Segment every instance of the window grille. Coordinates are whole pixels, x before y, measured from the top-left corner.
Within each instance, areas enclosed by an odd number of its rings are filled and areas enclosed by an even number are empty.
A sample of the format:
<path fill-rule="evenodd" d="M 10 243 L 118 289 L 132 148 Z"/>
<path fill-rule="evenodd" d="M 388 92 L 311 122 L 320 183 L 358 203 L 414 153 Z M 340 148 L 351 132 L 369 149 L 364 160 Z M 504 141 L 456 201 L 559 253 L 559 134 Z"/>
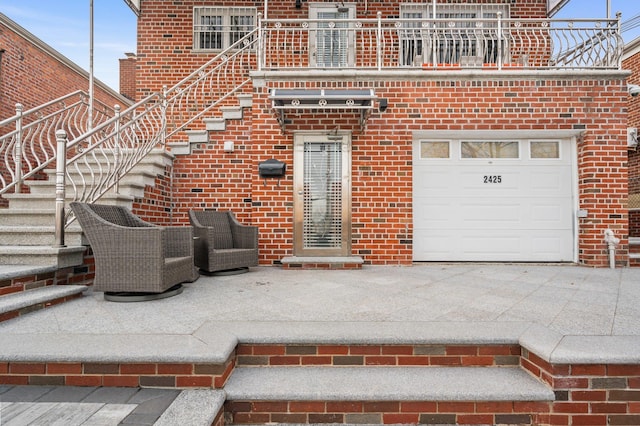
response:
<path fill-rule="evenodd" d="M 303 235 L 303 245 L 305 249 L 312 248 L 340 248 L 342 240 L 342 161 L 341 142 L 339 143 L 304 143 L 304 185 L 305 189 Z"/>
<path fill-rule="evenodd" d="M 222 50 L 229 47 L 249 33 L 254 30 L 257 20 L 257 9 L 248 7 L 194 7 L 193 24 L 193 44 L 194 50 Z"/>

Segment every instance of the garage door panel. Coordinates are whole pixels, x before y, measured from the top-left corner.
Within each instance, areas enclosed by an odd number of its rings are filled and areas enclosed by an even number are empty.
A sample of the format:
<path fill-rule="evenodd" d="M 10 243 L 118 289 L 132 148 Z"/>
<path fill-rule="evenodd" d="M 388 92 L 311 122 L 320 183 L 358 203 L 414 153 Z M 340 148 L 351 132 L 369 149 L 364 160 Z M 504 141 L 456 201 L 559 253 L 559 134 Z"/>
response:
<path fill-rule="evenodd" d="M 464 236 L 458 236 L 445 230 L 432 233 L 431 237 L 416 243 L 415 248 L 426 254 L 422 261 L 520 261 L 524 262 L 537 261 L 551 262 L 572 261 L 571 257 L 565 254 L 571 251 L 572 241 L 563 239 L 561 235 L 551 232 L 523 238 L 523 235 L 510 235 L 503 232 L 485 232 L 481 231 L 471 232 Z"/>
<path fill-rule="evenodd" d="M 437 198 L 423 199 L 415 204 L 415 210 L 416 218 L 425 229 L 435 229 L 442 226 L 451 227 L 455 222 L 455 229 L 475 229 L 479 227 L 502 229 L 509 223 L 522 229 L 566 229 L 572 227 L 572 216 L 566 213 L 571 207 L 571 201 L 565 198 L 557 199 L 550 203 L 546 200 L 539 201 L 535 199 L 518 197 L 519 198 L 497 199 L 476 198 L 469 200 L 461 200 L 453 198 Z"/>
<path fill-rule="evenodd" d="M 560 159 L 532 159 L 523 158 L 506 162 L 483 160 L 422 161 L 417 157 L 414 162 L 414 260 L 443 261 L 572 261 L 574 252 L 573 171 L 570 158 Z M 569 141 L 564 141 L 563 152 L 570 152 Z"/>

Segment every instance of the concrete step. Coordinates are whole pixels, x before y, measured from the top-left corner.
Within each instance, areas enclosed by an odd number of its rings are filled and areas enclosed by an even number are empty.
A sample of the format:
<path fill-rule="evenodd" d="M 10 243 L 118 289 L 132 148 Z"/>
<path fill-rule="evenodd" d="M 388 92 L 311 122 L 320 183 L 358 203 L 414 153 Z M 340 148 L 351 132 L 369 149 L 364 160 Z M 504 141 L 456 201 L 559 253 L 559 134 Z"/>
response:
<path fill-rule="evenodd" d="M 38 288 L 17 293 L 10 294 L 0 297 L 0 319 L 7 319 L 18 316 L 27 312 L 44 308 L 56 303 L 59 303 L 82 293 L 87 289 L 87 286 L 81 285 L 53 285 Z"/>
<path fill-rule="evenodd" d="M 249 367 L 236 367 L 225 387 L 228 400 L 243 401 L 431 401 L 554 401 L 553 391 L 518 367 L 424 367 L 274 367 L 267 368 Z"/>
<path fill-rule="evenodd" d="M 65 247 L 55 247 L 44 245 L 37 246 L 33 245 L 29 246 L 19 245 L 0 245 L 0 265 L 23 265 L 46 266 L 56 266 L 63 268 L 82 265 L 84 253 L 87 247 L 77 245 L 73 246 L 69 245 Z"/>
<path fill-rule="evenodd" d="M 240 107 L 244 108 L 248 108 L 252 107 L 252 101 L 253 95 L 250 93 L 241 93 L 237 95 L 236 96 L 239 102 Z"/>
<path fill-rule="evenodd" d="M 225 131 L 226 129 L 226 119 L 224 118 L 218 117 L 215 117 L 211 118 L 207 118 L 203 119 L 204 122 L 206 126 L 206 130 L 209 131 Z"/>
<path fill-rule="evenodd" d="M 48 195 L 22 194 L 3 194 L 3 197 L 9 201 L 9 208 L 23 210 L 31 209 L 32 210 L 43 211 L 55 209 L 55 199 Z M 123 205 L 130 208 L 134 199 L 132 196 L 123 194 L 114 194 L 108 193 L 100 198 L 100 203 L 119 205 Z M 71 201 L 70 197 L 67 201 Z"/>
<path fill-rule="evenodd" d="M 136 174 L 132 175 L 130 174 L 121 180 L 119 186 L 119 191 L 121 194 L 130 195 L 136 197 L 140 197 L 144 195 L 145 186 L 149 180 L 145 176 Z M 47 180 L 42 181 L 34 181 L 29 183 L 30 194 L 34 196 L 41 196 L 45 195 L 51 198 L 55 197 L 56 189 L 55 181 Z M 74 192 L 74 188 L 71 183 L 67 183 L 65 190 L 67 194 L 71 194 Z M 81 177 L 75 180 L 75 182 L 82 182 Z M 108 191 L 114 193 L 114 188 Z M 151 174 L 146 172 L 147 176 L 151 176 Z M 152 184 L 155 181 L 151 180 Z"/>
<path fill-rule="evenodd" d="M 269 368 L 237 367 L 224 387 L 227 397 L 225 410 L 228 421 L 234 424 L 261 423 L 367 423 L 371 424 L 396 423 L 458 424 L 459 416 L 482 416 L 490 424 L 535 424 L 535 416 L 546 409 L 555 398 L 553 391 L 518 367 L 340 367 L 273 367 Z M 476 407 L 484 403 L 512 407 L 503 413 L 488 415 Z"/>
<path fill-rule="evenodd" d="M 6 208 L 4 209 L 0 209 L 0 223 L 4 226 L 48 226 L 55 222 L 55 209 L 49 209 L 38 210 L 28 209 L 10 209 Z"/>
<path fill-rule="evenodd" d="M 0 225 L 0 245 L 19 246 L 19 245 L 30 246 L 53 246 L 55 243 L 55 228 L 53 225 L 49 226 L 8 226 Z M 81 229 L 76 225 L 70 225 L 65 231 L 65 245 L 81 245 Z"/>
<path fill-rule="evenodd" d="M 219 108 L 222 113 L 222 117 L 226 120 L 241 120 L 243 117 L 243 107 L 239 106 L 223 106 Z"/>

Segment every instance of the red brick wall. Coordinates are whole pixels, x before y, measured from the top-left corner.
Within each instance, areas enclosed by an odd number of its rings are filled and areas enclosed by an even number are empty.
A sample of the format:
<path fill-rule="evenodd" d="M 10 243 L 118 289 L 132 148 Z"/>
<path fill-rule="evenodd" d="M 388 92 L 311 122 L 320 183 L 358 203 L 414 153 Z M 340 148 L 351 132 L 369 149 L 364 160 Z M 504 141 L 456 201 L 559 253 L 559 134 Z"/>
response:
<path fill-rule="evenodd" d="M 25 111 L 78 90 L 84 90 L 88 92 L 88 75 L 82 74 L 68 65 L 33 43 L 4 23 L 0 21 L 0 48 L 5 49 L 0 66 L 0 120 L 15 115 L 15 103 L 22 103 Z M 96 83 L 95 88 L 95 98 L 110 106 L 118 104 L 124 107 L 123 99 L 115 92 Z"/>
<path fill-rule="evenodd" d="M 609 227 L 623 240 L 618 253 L 618 263 L 626 263 L 627 208 L 626 93 L 624 80 L 590 79 L 581 76 L 575 79 L 503 79 L 493 78 L 404 81 L 303 82 L 305 88 L 375 88 L 377 96 L 389 99 L 389 109 L 383 113 L 373 112 L 364 133 L 360 131 L 355 113 L 299 115 L 283 133 L 271 108 L 267 90 L 279 87 L 293 87 L 291 82 L 267 82 L 267 86 L 253 88 L 253 106 L 242 121 L 230 121 L 225 133 L 211 132 L 211 142 L 195 145 L 192 155 L 178 158 L 173 169 L 173 221 L 186 223 L 189 208 L 215 208 L 236 210 L 241 222 L 259 225 L 261 264 L 273 264 L 292 253 L 293 223 L 292 167 L 293 163 L 293 132 L 300 130 L 322 130 L 338 128 L 352 131 L 352 198 L 353 254 L 362 256 L 368 264 L 409 264 L 412 260 L 412 135 L 414 131 L 443 130 L 585 130 L 578 144 L 578 187 L 580 208 L 588 210 L 590 216 L 580 221 L 579 262 L 596 266 L 608 266 L 607 251 L 601 235 Z M 143 1 L 138 30 L 138 97 L 176 82 L 210 58 L 210 54 L 191 54 L 192 6 L 208 4 L 202 1 L 187 1 L 173 8 L 166 8 L 166 2 Z M 257 174 L 257 163 L 274 157 L 287 163 L 289 168 L 285 179 L 264 181 Z M 294 8 L 292 1 L 269 1 L 269 16 L 307 17 L 306 2 L 300 10 Z M 532 0 L 512 3 L 512 16 L 543 16 L 546 1 Z M 397 14 L 397 3 L 369 1 L 369 13 L 384 9 L 386 14 Z M 224 154 L 222 146 L 225 139 L 235 141 L 236 151 Z M 261 2 L 242 2 L 262 8 Z M 215 4 L 234 4 L 230 0 Z"/>
<path fill-rule="evenodd" d="M 637 148 L 628 152 L 629 182 L 629 194 L 640 194 L 640 153 Z M 636 53 L 623 61 L 623 68 L 632 72 L 628 80 L 628 84 L 640 84 L 640 53 Z M 629 115 L 628 122 L 628 127 L 640 128 L 640 96 L 636 97 L 628 96 L 629 103 L 628 106 Z M 640 210 L 630 210 L 629 214 L 630 220 L 629 235 L 633 237 L 640 237 Z M 630 205 L 630 208 L 640 208 L 640 206 Z"/>
<path fill-rule="evenodd" d="M 120 68 L 119 83 L 119 90 L 121 94 L 131 100 L 135 100 L 136 94 L 136 87 L 137 83 L 136 74 L 136 67 L 137 59 L 135 54 L 127 54 L 127 58 L 121 59 L 119 61 Z"/>
<path fill-rule="evenodd" d="M 256 7 L 259 12 L 263 12 L 263 1 L 220 0 L 214 3 L 204 0 L 188 0 L 178 3 L 166 1 L 154 1 L 142 0 L 138 22 L 138 43 L 137 47 L 138 69 L 137 100 L 149 94 L 161 90 L 163 85 L 171 86 L 176 83 L 213 57 L 216 53 L 208 52 L 192 53 L 193 39 L 193 7 L 204 6 L 231 6 Z M 511 18 L 546 18 L 546 0 L 518 0 L 513 2 L 502 0 L 447 0 L 438 3 L 450 3 L 463 4 L 482 3 L 509 4 Z M 294 0 L 268 0 L 268 19 L 308 19 L 308 1 L 303 1 L 301 9 L 296 9 Z M 357 18 L 375 18 L 378 11 L 382 12 L 383 18 L 398 16 L 399 3 L 425 3 L 421 0 L 405 1 L 379 1 L 369 0 L 366 14 L 363 3 L 357 1 Z"/>
<path fill-rule="evenodd" d="M 602 240 L 603 229 L 611 228 L 623 238 L 627 232 L 626 191 L 627 184 L 624 112 L 626 92 L 622 81 L 578 80 L 572 81 L 468 81 L 366 82 L 353 85 L 375 88 L 377 95 L 390 100 L 387 112 L 371 114 L 365 133 L 361 133 L 355 116 L 347 114 L 312 115 L 294 120 L 283 134 L 269 106 L 268 89 L 288 83 L 276 84 L 255 91 L 251 129 L 247 125 L 248 119 L 232 126 L 229 131 L 220 135 L 213 134 L 211 143 L 197 145 L 192 155 L 178 159 L 174 169 L 175 206 L 174 219 L 185 221 L 188 208 L 208 208 L 233 209 L 246 222 L 260 225 L 261 262 L 271 264 L 292 253 L 292 210 L 293 200 L 291 172 L 283 180 L 262 180 L 257 173 L 257 162 L 276 157 L 291 166 L 293 161 L 293 132 L 309 128 L 324 129 L 337 127 L 352 131 L 353 254 L 362 255 L 367 262 L 382 264 L 410 263 L 412 259 L 412 132 L 434 130 L 568 130 L 575 129 L 584 130 L 584 136 L 578 145 L 580 208 L 589 210 L 589 217 L 580 222 L 580 261 L 593 265 L 607 265 L 607 252 Z M 233 139 L 237 148 L 234 153 L 222 153 L 223 141 Z M 338 84 L 323 83 L 324 88 Z M 600 110 L 601 114 L 593 115 L 592 110 Z"/>

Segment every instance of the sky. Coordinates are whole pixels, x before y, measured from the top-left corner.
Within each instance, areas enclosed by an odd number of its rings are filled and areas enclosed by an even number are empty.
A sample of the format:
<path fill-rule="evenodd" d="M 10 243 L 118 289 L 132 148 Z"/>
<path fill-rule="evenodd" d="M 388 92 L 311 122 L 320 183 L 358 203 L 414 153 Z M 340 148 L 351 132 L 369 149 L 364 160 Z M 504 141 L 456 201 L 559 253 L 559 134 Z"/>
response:
<path fill-rule="evenodd" d="M 0 13 L 2 13 L 69 59 L 88 71 L 90 59 L 90 0 L 0 0 Z M 94 77 L 117 91 L 119 87 L 119 59 L 125 58 L 125 52 L 136 52 L 136 16 L 123 0 L 93 0 L 94 16 Z M 575 18 L 605 18 L 607 0 L 571 0 L 554 18 L 560 19 Z M 622 12 L 622 22 L 640 14 L 640 0 L 610 0 L 613 17 L 617 11 Z M 640 36 L 640 26 L 623 33 L 626 43 Z M 358 2 L 362 0 L 351 0 Z"/>

